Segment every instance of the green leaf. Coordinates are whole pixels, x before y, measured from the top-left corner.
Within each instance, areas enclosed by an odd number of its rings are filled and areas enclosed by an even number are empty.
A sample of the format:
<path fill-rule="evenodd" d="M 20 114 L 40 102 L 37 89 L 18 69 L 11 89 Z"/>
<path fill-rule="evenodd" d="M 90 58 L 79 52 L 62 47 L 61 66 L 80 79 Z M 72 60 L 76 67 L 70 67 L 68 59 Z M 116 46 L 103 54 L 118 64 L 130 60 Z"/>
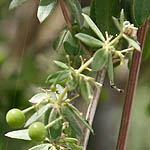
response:
<path fill-rule="evenodd" d="M 72 143 L 68 143 L 68 144 L 72 149 L 73 150 L 83 150 L 83 147 L 82 146 L 78 146 L 78 145 Z"/>
<path fill-rule="evenodd" d="M 54 92 L 47 92 L 43 93 L 39 93 L 33 96 L 29 101 L 29 102 L 34 103 L 40 103 L 45 100 L 49 99 L 49 98 L 53 100 L 56 100 L 56 96 Z"/>
<path fill-rule="evenodd" d="M 123 37 L 128 41 L 129 45 L 135 48 L 136 50 L 141 51 L 141 49 L 138 43 L 124 34 L 123 33 Z"/>
<path fill-rule="evenodd" d="M 84 14 L 81 15 L 83 15 L 85 20 L 90 27 L 95 33 L 102 41 L 105 41 L 105 39 L 103 35 L 96 25 L 95 24 L 88 15 Z"/>
<path fill-rule="evenodd" d="M 56 86 L 57 91 L 56 94 L 57 100 L 59 98 L 61 94 L 64 90 L 64 87 L 58 84 Z M 63 98 L 63 100 L 67 99 L 67 93 L 66 93 Z"/>
<path fill-rule="evenodd" d="M 75 38 L 75 36 L 69 31 L 68 31 L 64 39 L 64 48 L 67 54 L 72 55 L 70 56 L 74 56 L 78 55 L 80 48 L 79 42 L 77 38 Z"/>
<path fill-rule="evenodd" d="M 98 71 L 102 69 L 106 63 L 108 59 L 108 51 L 104 49 L 100 49 L 96 51 L 93 57 L 92 67 L 93 71 Z"/>
<path fill-rule="evenodd" d="M 28 134 L 28 129 L 23 129 L 25 130 L 20 130 L 9 132 L 6 134 L 5 135 L 5 136 L 16 139 L 26 140 L 30 141 L 31 139 Z"/>
<path fill-rule="evenodd" d="M 68 69 L 68 67 L 65 63 L 58 61 L 54 61 L 55 64 L 61 68 L 66 69 Z"/>
<path fill-rule="evenodd" d="M 9 7 L 10 10 L 16 8 L 21 5 L 30 0 L 12 0 Z"/>
<path fill-rule="evenodd" d="M 88 129 L 94 134 L 94 132 L 92 128 L 87 122 L 80 114 L 80 113 L 76 107 L 75 107 L 71 104 L 68 103 L 66 104 L 67 106 L 75 115 Z"/>
<path fill-rule="evenodd" d="M 62 131 L 68 136 L 66 137 L 74 137 L 75 139 L 76 135 L 75 132 L 70 126 L 66 128 Z"/>
<path fill-rule="evenodd" d="M 52 12 L 56 6 L 57 2 L 57 0 L 40 0 L 40 3 L 38 9 L 37 16 L 40 22 L 43 22 Z"/>
<path fill-rule="evenodd" d="M 86 103 L 89 104 L 89 102 L 90 102 L 88 93 L 87 86 L 86 82 L 89 82 L 87 81 L 86 81 L 82 78 L 81 78 L 79 83 L 80 87 L 81 94 Z"/>
<path fill-rule="evenodd" d="M 61 84 L 62 82 L 67 80 L 69 76 L 69 74 L 68 70 L 63 70 L 65 71 L 59 71 L 55 73 L 49 75 L 46 81 L 47 82 L 51 84 L 55 82 L 56 78 L 58 79 L 57 80 L 56 84 Z M 59 78 L 57 78 L 58 77 L 59 75 Z"/>
<path fill-rule="evenodd" d="M 69 91 L 71 91 L 75 89 L 76 89 L 76 88 L 78 85 L 79 77 L 74 75 L 70 75 L 70 79 L 68 80 L 67 84 Z"/>
<path fill-rule="evenodd" d="M 51 145 L 49 144 L 39 144 L 41 145 L 37 145 L 27 150 L 48 150 Z"/>
<path fill-rule="evenodd" d="M 122 8 L 120 15 L 120 23 L 122 29 L 123 27 L 123 25 L 125 18 L 124 14 L 124 10 Z"/>
<path fill-rule="evenodd" d="M 135 22 L 134 23 L 138 26 L 142 26 L 142 23 L 143 25 L 145 21 L 149 18 L 150 14 L 150 1 L 148 0 L 132 0 L 131 10 L 132 12 L 133 18 Z"/>
<path fill-rule="evenodd" d="M 50 128 L 50 134 L 53 139 L 55 139 L 61 136 L 62 128 L 62 120 L 58 121 L 55 125 Z M 56 108 L 53 108 L 50 114 L 49 121 L 49 123 L 57 119 L 58 117 L 59 119 L 59 115 Z"/>
<path fill-rule="evenodd" d="M 117 18 L 113 17 L 112 18 L 115 24 L 119 31 L 123 30 L 122 29 L 120 24 Z"/>
<path fill-rule="evenodd" d="M 99 40 L 89 35 L 83 33 L 79 33 L 75 35 L 75 37 L 82 41 L 82 42 L 88 46 L 95 48 L 103 46 L 103 43 Z"/>
<path fill-rule="evenodd" d="M 63 41 L 66 35 L 67 31 L 65 30 L 64 30 L 61 32 L 60 33 L 53 43 L 53 46 L 54 50 L 58 51 L 62 45 L 63 43 Z"/>
<path fill-rule="evenodd" d="M 70 109 L 65 105 L 61 107 L 61 110 L 62 114 L 67 121 L 68 121 L 70 126 L 75 132 L 78 136 L 82 136 L 83 134 L 81 128 L 79 124 L 75 118 L 74 115 Z"/>
<path fill-rule="evenodd" d="M 47 98 L 47 97 L 46 93 L 39 93 L 35 95 L 29 100 L 29 102 L 34 103 L 39 103 L 45 99 Z"/>
<path fill-rule="evenodd" d="M 111 83 L 114 83 L 114 75 L 113 66 L 112 53 L 109 53 L 108 57 L 108 61 L 107 68 L 108 77 Z"/>
<path fill-rule="evenodd" d="M 118 18 L 120 13 L 120 5 L 119 0 L 94 0 L 95 2 L 95 7 L 96 21 L 97 27 L 101 29 L 102 33 L 105 34 L 106 30 L 109 34 L 113 35 L 117 35 L 116 34 L 118 31 L 115 26 L 113 21 L 112 20 L 112 16 L 113 16 Z"/>
<path fill-rule="evenodd" d="M 64 140 L 64 141 L 69 143 L 73 143 L 77 144 L 78 143 L 78 139 L 74 138 L 66 137 Z"/>
<path fill-rule="evenodd" d="M 26 123 L 24 127 L 30 126 L 29 125 L 37 120 L 49 109 L 51 105 L 49 104 L 46 105 L 42 107 L 29 118 Z"/>
<path fill-rule="evenodd" d="M 72 14 L 78 23 L 78 25 L 79 23 L 81 27 L 83 23 L 83 18 L 81 14 L 82 14 L 82 11 L 81 6 L 78 0 L 66 0 L 66 2 L 68 5 L 70 9 Z"/>

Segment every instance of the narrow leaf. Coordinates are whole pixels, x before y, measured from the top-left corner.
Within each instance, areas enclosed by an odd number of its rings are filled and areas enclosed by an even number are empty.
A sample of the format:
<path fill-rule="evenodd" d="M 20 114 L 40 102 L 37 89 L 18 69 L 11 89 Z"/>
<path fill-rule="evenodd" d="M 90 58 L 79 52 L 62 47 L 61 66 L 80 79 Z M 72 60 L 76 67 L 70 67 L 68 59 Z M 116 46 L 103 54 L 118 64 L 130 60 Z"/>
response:
<path fill-rule="evenodd" d="M 82 136 L 83 134 L 81 128 L 79 124 L 75 118 L 73 113 L 72 112 L 68 107 L 64 105 L 64 106 L 61 107 L 61 110 L 62 114 L 67 121 L 68 121 L 71 128 L 75 131 L 78 136 Z"/>
<path fill-rule="evenodd" d="M 30 0 L 12 0 L 9 7 L 10 10 L 16 8 L 21 5 Z"/>
<path fill-rule="evenodd" d="M 99 40 L 89 35 L 83 33 L 79 33 L 75 35 L 75 37 L 82 41 L 82 42 L 88 46 L 95 48 L 103 46 L 103 43 Z"/>
<path fill-rule="evenodd" d="M 46 99 L 47 96 L 46 93 L 39 93 L 35 95 L 29 100 L 29 102 L 34 103 L 39 103 L 45 99 Z"/>
<path fill-rule="evenodd" d="M 68 67 L 65 63 L 58 61 L 54 61 L 55 64 L 61 68 L 66 69 L 68 69 Z"/>
<path fill-rule="evenodd" d="M 63 43 L 63 41 L 66 35 L 67 31 L 65 30 L 64 30 L 61 32 L 60 33 L 53 43 L 53 46 L 54 50 L 58 51 L 62 45 Z"/>
<path fill-rule="evenodd" d="M 67 106 L 75 115 L 88 129 L 94 134 L 94 132 L 92 128 L 87 122 L 80 114 L 80 113 L 76 107 L 75 107 L 71 104 L 67 103 Z"/>
<path fill-rule="evenodd" d="M 124 10 L 122 8 L 120 15 L 120 19 L 121 29 L 123 27 L 123 23 L 125 19 L 124 12 Z"/>
<path fill-rule="evenodd" d="M 83 150 L 83 147 L 82 146 L 78 146 L 78 145 L 72 143 L 68 143 L 68 144 L 72 149 L 73 150 Z"/>
<path fill-rule="evenodd" d="M 78 139 L 74 138 L 66 137 L 64 140 L 64 141 L 69 143 L 73 143 L 77 144 L 78 143 Z"/>
<path fill-rule="evenodd" d="M 37 145 L 27 150 L 48 150 L 51 145 L 49 144 L 39 144 L 41 145 Z"/>
<path fill-rule="evenodd" d="M 81 78 L 79 84 L 80 82 L 80 88 L 81 94 L 86 103 L 89 104 L 90 101 L 89 100 L 87 88 L 87 83 L 86 85 L 87 80 L 86 82 L 83 78 Z"/>
<path fill-rule="evenodd" d="M 119 31 L 123 30 L 122 29 L 120 24 L 117 18 L 113 17 L 112 18 L 115 24 Z"/>
<path fill-rule="evenodd" d="M 124 34 L 123 33 L 123 37 L 128 41 L 129 45 L 135 48 L 136 50 L 141 51 L 141 49 L 138 43 Z"/>
<path fill-rule="evenodd" d="M 81 14 L 82 14 L 82 11 L 81 6 L 78 0 L 66 0 L 66 2 L 68 5 L 70 9 L 72 14 L 78 23 L 78 24 L 82 25 L 83 23 L 83 18 Z"/>
<path fill-rule="evenodd" d="M 67 84 L 69 91 L 71 91 L 75 89 L 76 89 L 77 85 L 78 87 L 78 80 L 79 82 L 78 78 L 79 80 L 78 76 L 72 75 L 70 75 L 70 79 L 68 80 Z"/>
<path fill-rule="evenodd" d="M 34 103 L 40 103 L 45 100 L 48 100 L 49 98 L 53 100 L 56 100 L 56 96 L 54 92 L 47 92 L 43 93 L 39 93 L 33 96 L 29 101 L 29 102 Z"/>
<path fill-rule="evenodd" d="M 113 65 L 112 55 L 113 54 L 109 53 L 108 60 L 107 69 L 108 77 L 111 83 L 114 83 L 114 78 Z"/>
<path fill-rule="evenodd" d="M 105 39 L 103 35 L 96 25 L 95 24 L 88 15 L 84 14 L 81 15 L 83 15 L 85 20 L 86 20 L 87 23 L 90 27 L 95 33 L 102 41 L 105 41 Z"/>
<path fill-rule="evenodd" d="M 61 136 L 62 130 L 62 121 L 61 120 L 59 121 L 53 126 L 48 130 L 50 130 L 50 134 L 53 139 L 55 139 Z M 53 108 L 50 114 L 49 119 L 49 123 L 57 119 L 58 117 L 59 119 L 59 113 L 58 115 L 57 109 Z"/>
<path fill-rule="evenodd" d="M 20 130 L 9 132 L 6 134 L 4 135 L 11 138 L 25 140 L 29 140 L 30 141 L 31 140 L 28 134 L 28 129 L 23 129 L 25 130 Z"/>
<path fill-rule="evenodd" d="M 67 54 L 70 54 L 68 55 L 74 56 L 78 55 L 80 48 L 79 42 L 77 38 L 75 38 L 74 34 L 69 31 L 68 31 L 64 39 L 64 48 Z"/>
<path fill-rule="evenodd" d="M 59 71 L 55 73 L 49 75 L 46 81 L 47 82 L 51 84 L 53 84 L 56 80 L 56 78 L 57 78 L 57 80 L 56 84 L 61 84 L 62 82 L 67 80 L 69 76 L 69 74 L 68 70 L 63 70 L 65 71 Z M 59 76 L 59 78 L 58 78 L 57 77 Z"/>
<path fill-rule="evenodd" d="M 40 22 L 43 22 L 52 12 L 56 6 L 57 2 L 57 0 L 40 0 L 40 3 L 38 9 L 37 16 Z"/>
<path fill-rule="evenodd" d="M 58 84 L 56 86 L 57 91 L 56 94 L 57 100 L 61 94 L 64 90 L 64 87 Z M 63 98 L 63 100 L 67 99 L 67 95 L 69 94 L 66 93 Z"/>
<path fill-rule="evenodd" d="M 92 64 L 92 67 L 93 71 L 98 71 L 102 69 L 106 63 L 108 59 L 108 51 L 104 49 L 100 49 L 98 50 L 97 50 L 93 57 L 94 57 Z"/>
<path fill-rule="evenodd" d="M 30 117 L 27 121 L 25 125 L 25 127 L 29 126 L 29 125 L 37 120 L 50 108 L 50 104 L 48 104 L 46 105 L 41 108 Z"/>

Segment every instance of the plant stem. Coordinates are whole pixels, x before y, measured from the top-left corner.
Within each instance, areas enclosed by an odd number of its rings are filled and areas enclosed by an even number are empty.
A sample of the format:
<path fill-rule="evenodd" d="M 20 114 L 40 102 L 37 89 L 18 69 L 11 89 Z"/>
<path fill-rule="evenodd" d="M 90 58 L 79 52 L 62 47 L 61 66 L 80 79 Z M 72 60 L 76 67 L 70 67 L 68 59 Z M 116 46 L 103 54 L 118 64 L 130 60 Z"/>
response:
<path fill-rule="evenodd" d="M 47 129 L 53 126 L 54 125 L 64 117 L 61 116 L 55 120 L 51 122 L 47 125 L 44 127 Z"/>
<path fill-rule="evenodd" d="M 61 102 L 65 95 L 68 91 L 68 87 L 65 87 L 63 91 L 59 97 L 57 101 L 58 101 L 58 104 L 61 104 Z"/>
<path fill-rule="evenodd" d="M 85 69 L 92 63 L 93 59 L 93 57 L 91 57 L 85 64 L 81 65 L 81 66 L 76 72 L 78 75 L 80 73 Z"/>
<path fill-rule="evenodd" d="M 81 66 L 76 72 L 78 75 L 80 73 L 85 69 L 92 63 L 93 59 L 93 57 L 91 57 L 85 64 L 81 65 Z M 58 105 L 59 103 L 60 105 L 63 98 L 68 91 L 69 90 L 68 87 L 65 87 L 64 91 L 62 92 L 57 101 L 58 101 Z"/>
<path fill-rule="evenodd" d="M 62 12 L 67 26 L 70 31 L 71 26 L 70 19 L 69 21 L 69 16 L 67 12 L 67 10 L 65 6 L 64 0 L 59 0 Z"/>
<path fill-rule="evenodd" d="M 108 46 L 111 46 L 112 45 L 121 38 L 122 38 L 123 34 L 122 31 L 118 36 L 109 43 Z"/>
<path fill-rule="evenodd" d="M 140 66 L 141 62 L 142 52 L 134 51 L 130 71 L 128 83 L 126 95 L 124 105 L 122 116 L 121 122 L 119 135 L 116 149 L 119 150 L 125 150 L 125 148 L 127 140 L 128 133 L 129 127 L 131 116 L 132 109 L 134 98 L 135 91 L 136 89 L 136 85 L 139 73 Z M 142 49 L 143 49 L 145 36 L 148 23 L 148 19 L 145 24 L 139 29 L 138 34 L 138 40 L 140 44 L 141 48 Z"/>
<path fill-rule="evenodd" d="M 32 106 L 23 110 L 22 111 L 24 114 L 34 109 L 35 107 L 36 106 Z"/>
<path fill-rule="evenodd" d="M 129 53 L 129 52 L 134 50 L 136 48 L 132 47 L 130 48 L 119 51 L 122 53 Z"/>

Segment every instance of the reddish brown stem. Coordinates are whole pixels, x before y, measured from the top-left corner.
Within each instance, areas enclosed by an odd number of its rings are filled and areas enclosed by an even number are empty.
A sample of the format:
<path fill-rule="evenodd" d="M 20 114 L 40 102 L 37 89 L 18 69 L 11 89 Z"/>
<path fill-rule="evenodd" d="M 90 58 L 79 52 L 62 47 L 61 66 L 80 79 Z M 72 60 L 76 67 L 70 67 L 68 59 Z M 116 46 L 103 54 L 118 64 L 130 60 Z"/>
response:
<path fill-rule="evenodd" d="M 65 21 L 68 28 L 69 30 L 71 27 L 71 25 L 69 17 L 67 10 L 65 6 L 64 0 L 59 0 L 61 8 Z"/>
<path fill-rule="evenodd" d="M 127 139 L 129 126 L 131 117 L 132 108 L 134 100 L 134 96 L 136 88 L 136 84 L 138 79 L 140 66 L 141 62 L 143 46 L 144 46 L 144 41 L 146 33 L 147 26 L 148 24 L 148 19 L 143 26 L 138 30 L 138 40 L 140 44 L 142 50 L 140 51 L 142 52 L 134 51 L 134 52 L 132 60 L 132 64 L 131 65 L 129 77 L 127 89 L 124 105 L 123 109 L 122 118 L 121 122 L 119 135 L 116 149 L 119 150 L 125 150 L 126 143 Z"/>

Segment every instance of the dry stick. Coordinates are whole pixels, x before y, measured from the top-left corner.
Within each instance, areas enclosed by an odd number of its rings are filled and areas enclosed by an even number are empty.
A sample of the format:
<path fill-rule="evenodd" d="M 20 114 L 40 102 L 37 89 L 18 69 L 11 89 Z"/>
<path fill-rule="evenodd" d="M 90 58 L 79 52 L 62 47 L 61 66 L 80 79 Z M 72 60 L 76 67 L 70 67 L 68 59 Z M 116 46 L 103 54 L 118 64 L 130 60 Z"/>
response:
<path fill-rule="evenodd" d="M 99 100 L 99 96 L 101 92 L 102 87 L 98 88 L 97 87 L 95 94 L 94 93 L 94 97 L 93 99 L 89 105 L 86 115 L 86 120 L 90 123 L 88 124 L 92 125 L 94 118 L 97 106 Z M 102 70 L 102 71 L 97 74 L 97 78 L 96 81 L 102 85 L 103 85 L 104 79 L 105 79 L 106 69 L 106 64 L 105 66 Z M 90 132 L 87 128 L 85 131 L 83 144 L 84 150 L 86 150 L 88 143 Z"/>
<path fill-rule="evenodd" d="M 143 26 L 138 30 L 138 40 L 140 44 L 142 50 L 140 51 L 142 52 L 134 51 L 130 71 L 128 83 L 126 95 L 123 109 L 122 118 L 121 122 L 119 135 L 117 145 L 116 150 L 125 150 L 126 143 L 127 139 L 129 126 L 131 115 L 132 109 L 134 98 L 135 91 L 136 89 L 136 85 L 139 73 L 140 66 L 141 62 L 143 46 L 144 46 L 144 41 L 146 33 L 147 26 L 148 24 L 148 19 Z"/>

